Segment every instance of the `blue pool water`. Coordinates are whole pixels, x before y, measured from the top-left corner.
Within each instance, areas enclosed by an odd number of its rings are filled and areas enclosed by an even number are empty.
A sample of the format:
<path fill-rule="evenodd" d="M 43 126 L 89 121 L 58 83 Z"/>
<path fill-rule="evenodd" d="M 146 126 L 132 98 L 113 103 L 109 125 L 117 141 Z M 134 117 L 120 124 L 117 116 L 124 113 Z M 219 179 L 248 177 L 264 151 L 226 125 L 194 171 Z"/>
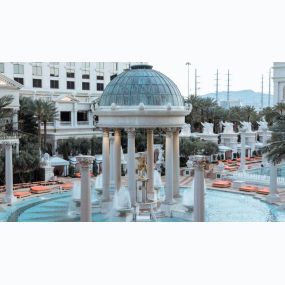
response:
<path fill-rule="evenodd" d="M 285 212 L 277 210 L 277 206 L 267 204 L 249 195 L 232 193 L 212 190 L 207 190 L 205 198 L 206 214 L 206 221 L 213 222 L 256 222 L 279 221 L 285 221 Z M 79 216 L 74 216 L 68 215 L 70 207 L 71 193 L 64 193 L 62 194 L 50 194 L 40 197 L 31 198 L 17 203 L 13 206 L 8 208 L 8 210 L 0 212 L 0 221 L 6 221 L 33 222 L 72 222 L 79 221 Z M 94 222 L 124 222 L 126 219 L 122 217 L 118 217 L 108 214 L 94 213 L 92 217 Z M 161 218 L 156 221 L 163 222 L 184 222 L 190 220 L 181 218 L 174 217 L 172 218 Z M 182 195 L 185 189 L 180 190 Z"/>

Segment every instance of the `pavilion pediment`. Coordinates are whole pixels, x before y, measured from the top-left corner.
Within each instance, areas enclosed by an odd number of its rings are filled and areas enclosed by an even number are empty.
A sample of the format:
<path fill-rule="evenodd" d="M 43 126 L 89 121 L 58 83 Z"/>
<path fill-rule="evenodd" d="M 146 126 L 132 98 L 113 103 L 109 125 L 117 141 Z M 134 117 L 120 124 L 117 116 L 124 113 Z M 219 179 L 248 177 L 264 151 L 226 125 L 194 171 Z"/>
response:
<path fill-rule="evenodd" d="M 22 85 L 16 81 L 8 77 L 3 74 L 0 74 L 0 88 L 11 89 L 20 89 L 24 86 Z"/>

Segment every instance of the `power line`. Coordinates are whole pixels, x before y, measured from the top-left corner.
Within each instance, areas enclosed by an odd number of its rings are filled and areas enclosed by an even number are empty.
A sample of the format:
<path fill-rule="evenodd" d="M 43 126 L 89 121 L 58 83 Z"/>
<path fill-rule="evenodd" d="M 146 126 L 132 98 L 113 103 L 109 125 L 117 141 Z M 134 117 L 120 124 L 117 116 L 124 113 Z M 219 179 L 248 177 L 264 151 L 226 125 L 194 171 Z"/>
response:
<path fill-rule="evenodd" d="M 230 74 L 228 69 L 227 76 L 227 108 L 231 107 L 230 106 L 229 100 L 230 86 Z"/>
<path fill-rule="evenodd" d="M 261 82 L 261 108 L 262 110 L 264 106 L 263 97 L 264 97 L 263 92 L 263 75 L 262 73 Z"/>
<path fill-rule="evenodd" d="M 271 102 L 271 67 L 269 70 L 269 80 L 268 85 L 269 83 L 268 87 L 269 85 L 268 100 L 268 105 L 270 108 Z"/>
<path fill-rule="evenodd" d="M 216 75 L 216 80 L 215 78 L 216 82 L 216 101 L 218 104 L 218 100 L 219 88 L 219 72 L 217 68 Z"/>
<path fill-rule="evenodd" d="M 197 75 L 197 69 L 195 69 L 195 91 L 194 95 L 197 96 L 198 94 L 197 95 L 198 89 L 200 89 L 198 86 L 199 83 L 201 83 L 197 81 L 198 77 L 201 77 Z"/>
<path fill-rule="evenodd" d="M 190 62 L 186 62 L 186 64 L 188 68 L 188 90 L 187 88 L 188 94 L 188 102 L 190 99 L 190 95 L 189 80 L 190 80 L 189 77 L 189 68 L 191 64 Z"/>

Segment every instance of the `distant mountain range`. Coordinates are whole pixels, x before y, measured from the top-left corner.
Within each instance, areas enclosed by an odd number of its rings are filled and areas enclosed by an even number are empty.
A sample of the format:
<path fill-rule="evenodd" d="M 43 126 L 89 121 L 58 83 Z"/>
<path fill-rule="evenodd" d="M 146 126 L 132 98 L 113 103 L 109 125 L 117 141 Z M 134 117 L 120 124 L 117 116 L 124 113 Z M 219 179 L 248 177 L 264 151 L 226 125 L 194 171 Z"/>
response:
<path fill-rule="evenodd" d="M 242 90 L 238 91 L 230 91 L 229 96 L 229 100 L 232 101 L 240 101 L 242 106 L 244 106 L 248 105 L 253 106 L 257 109 L 261 109 L 261 94 L 260 92 L 256 92 L 252 90 Z M 226 101 L 227 99 L 227 92 L 225 91 L 221 91 L 223 92 L 219 92 L 219 101 Z M 266 107 L 268 106 L 268 94 L 263 94 L 263 106 Z M 210 94 L 201 95 L 201 97 L 209 97 L 215 99 L 216 99 L 216 93 L 208 93 Z M 269 105 L 273 106 L 273 95 L 271 95 L 271 100 L 270 98 L 271 104 Z"/>

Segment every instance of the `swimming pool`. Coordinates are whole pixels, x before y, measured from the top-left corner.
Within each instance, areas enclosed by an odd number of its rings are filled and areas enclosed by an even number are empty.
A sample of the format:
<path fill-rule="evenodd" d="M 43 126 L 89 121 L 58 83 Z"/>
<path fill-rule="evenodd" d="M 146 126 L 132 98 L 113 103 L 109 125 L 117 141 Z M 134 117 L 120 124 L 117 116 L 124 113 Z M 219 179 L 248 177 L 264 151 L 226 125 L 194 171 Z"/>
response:
<path fill-rule="evenodd" d="M 277 206 L 268 204 L 250 195 L 225 192 L 213 190 L 206 190 L 205 203 L 205 213 L 206 221 L 211 222 L 262 222 L 285 221 L 285 211 L 280 211 Z M 63 193 L 61 194 L 50 194 L 40 197 L 31 198 L 17 203 L 13 206 L 0 213 L 0 221 L 21 222 L 75 222 L 80 220 L 79 215 L 70 215 L 71 193 Z M 92 217 L 93 222 L 124 222 L 127 218 L 115 216 L 111 213 L 104 214 L 100 213 L 100 209 L 95 206 Z M 185 222 L 192 218 L 190 213 L 188 219 L 177 217 L 170 218 L 166 217 L 157 219 L 158 222 Z M 180 190 L 182 195 L 185 188 Z"/>

